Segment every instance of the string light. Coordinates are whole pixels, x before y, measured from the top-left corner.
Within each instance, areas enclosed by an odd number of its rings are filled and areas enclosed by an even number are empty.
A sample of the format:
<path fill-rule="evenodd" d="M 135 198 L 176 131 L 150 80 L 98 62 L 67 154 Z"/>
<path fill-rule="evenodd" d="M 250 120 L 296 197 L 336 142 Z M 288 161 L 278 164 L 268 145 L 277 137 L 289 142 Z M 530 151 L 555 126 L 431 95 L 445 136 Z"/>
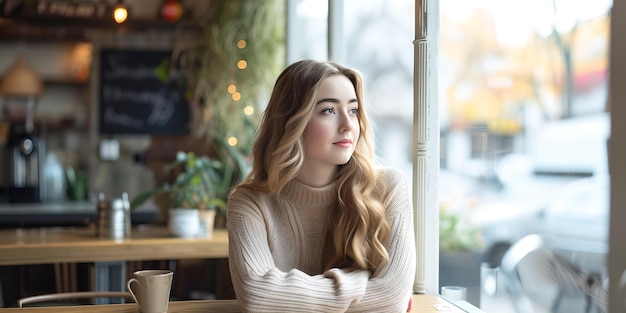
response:
<path fill-rule="evenodd" d="M 227 88 L 230 94 L 231 92 L 233 101 L 238 101 L 242 98 L 240 92 L 237 92 L 237 89 L 235 85 L 231 85 Z M 242 59 L 237 62 L 237 67 L 242 70 L 247 68 L 247 61 Z M 243 109 L 244 114 L 250 116 L 254 113 L 254 108 L 249 105 Z M 236 146 L 239 140 L 235 137 L 229 137 L 227 141 L 230 146 Z M 237 46 L 239 49 L 243 49 L 246 47 L 247 43 L 244 39 L 237 41 Z"/>
<path fill-rule="evenodd" d="M 234 147 L 235 146 L 237 145 L 238 141 L 238 139 L 236 137 L 232 136 L 230 137 L 229 137 L 227 141 L 229 145 Z"/>

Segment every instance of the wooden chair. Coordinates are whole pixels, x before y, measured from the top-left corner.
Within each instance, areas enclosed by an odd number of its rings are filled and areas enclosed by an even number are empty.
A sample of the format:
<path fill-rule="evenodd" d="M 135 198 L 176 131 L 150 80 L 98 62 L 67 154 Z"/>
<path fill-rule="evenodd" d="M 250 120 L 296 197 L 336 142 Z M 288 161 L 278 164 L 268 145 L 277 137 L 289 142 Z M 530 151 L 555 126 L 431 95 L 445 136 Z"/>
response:
<path fill-rule="evenodd" d="M 132 303 L 133 299 L 129 292 L 115 291 L 111 292 L 103 291 L 84 291 L 80 292 L 68 292 L 54 293 L 34 296 L 26 297 L 19 299 L 17 303 L 18 307 L 24 307 L 24 305 L 45 302 L 56 302 L 62 300 L 67 300 L 90 299 L 94 300 L 97 298 L 121 298 L 125 300 L 130 300 Z"/>

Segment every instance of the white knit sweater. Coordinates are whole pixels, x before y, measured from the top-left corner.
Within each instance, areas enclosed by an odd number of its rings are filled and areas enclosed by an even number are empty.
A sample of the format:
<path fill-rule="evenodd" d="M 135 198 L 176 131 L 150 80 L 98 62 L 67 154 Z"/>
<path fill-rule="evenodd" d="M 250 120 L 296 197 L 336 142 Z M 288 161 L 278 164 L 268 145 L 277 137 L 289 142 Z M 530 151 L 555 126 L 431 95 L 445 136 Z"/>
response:
<path fill-rule="evenodd" d="M 336 208 L 337 198 L 337 186 L 335 182 L 320 188 L 313 188 L 294 180 L 285 186 L 285 196 L 277 199 L 262 193 L 239 188 L 231 195 L 228 205 L 229 259 L 232 281 L 243 312 L 405 312 L 409 303 L 416 266 L 412 208 L 410 194 L 405 176 L 397 170 L 385 169 L 380 171 L 380 179 L 376 191 L 386 209 L 386 215 L 390 224 L 390 236 L 384 244 L 390 257 L 390 262 L 373 273 L 364 270 L 350 272 L 336 268 L 323 272 L 321 254 L 328 211 Z"/>

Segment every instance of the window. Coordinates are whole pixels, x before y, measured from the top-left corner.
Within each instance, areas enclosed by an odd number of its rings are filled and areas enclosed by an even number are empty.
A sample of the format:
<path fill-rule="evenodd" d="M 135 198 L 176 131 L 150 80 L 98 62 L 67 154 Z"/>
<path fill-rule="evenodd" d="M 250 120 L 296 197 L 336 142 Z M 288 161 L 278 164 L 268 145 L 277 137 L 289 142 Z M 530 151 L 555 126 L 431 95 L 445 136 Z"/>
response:
<path fill-rule="evenodd" d="M 502 255 L 511 244 L 530 233 L 595 241 L 600 248 L 605 247 L 608 234 L 607 140 L 610 132 L 610 117 L 607 109 L 609 12 L 612 5 L 610 0 L 590 2 L 536 1 L 427 0 L 430 72 L 426 76 L 431 93 L 426 114 L 436 115 L 425 122 L 427 146 L 424 151 L 428 164 L 417 170 L 426 175 L 427 189 L 417 190 L 419 203 L 429 209 L 422 218 L 428 221 L 439 218 L 439 228 L 433 223 L 425 223 L 420 279 L 416 281 L 422 291 L 437 292 L 443 284 L 467 286 L 467 301 L 488 311 L 513 311 L 510 301 L 482 289 L 481 270 L 497 268 Z M 290 0 L 292 42 L 295 47 L 289 61 L 306 57 L 324 59 L 334 47 L 325 44 L 329 34 L 341 33 L 343 53 L 335 53 L 336 60 L 359 69 L 365 76 L 377 128 L 377 151 L 382 162 L 404 169 L 409 177 L 414 176 L 414 132 L 413 96 L 415 17 L 415 0 L 387 1 L 332 0 L 330 8 L 343 17 L 341 25 L 327 23 L 329 8 L 315 1 L 316 10 L 310 9 L 314 0 Z M 605 276 L 605 254 L 583 269 Z M 567 257 L 576 261 L 585 251 L 570 251 Z M 566 299 L 563 305 L 580 305 L 579 298 Z M 544 305 L 553 296 L 547 293 L 538 305 Z M 438 244 L 431 240 L 439 235 Z"/>
<path fill-rule="evenodd" d="M 515 1 L 441 0 L 440 5 L 439 120 L 441 133 L 440 186 L 440 285 L 462 285 L 468 287 L 468 301 L 488 312 L 514 312 L 511 302 L 498 296 L 505 290 L 481 290 L 481 271 L 497 268 L 507 248 L 528 234 L 540 234 L 550 239 L 552 249 L 578 269 L 606 277 L 606 250 L 608 239 L 609 190 L 607 149 L 611 119 L 607 110 L 609 13 L 611 1 L 576 3 L 561 1 Z M 558 285 L 546 281 L 539 292 L 525 291 L 535 307 L 550 309 L 559 291 Z M 561 311 L 567 311 L 564 307 L 578 308 L 584 305 L 583 294 L 572 294 L 561 300 Z M 523 279 L 537 282 L 545 277 L 527 275 Z"/>

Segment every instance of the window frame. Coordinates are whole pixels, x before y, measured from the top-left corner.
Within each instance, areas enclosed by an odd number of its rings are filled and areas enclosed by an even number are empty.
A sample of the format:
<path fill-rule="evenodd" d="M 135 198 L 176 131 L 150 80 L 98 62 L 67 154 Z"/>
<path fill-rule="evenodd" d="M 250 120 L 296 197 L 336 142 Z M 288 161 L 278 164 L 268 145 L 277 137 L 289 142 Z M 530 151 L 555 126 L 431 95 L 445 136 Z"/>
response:
<path fill-rule="evenodd" d="M 626 186 L 626 167 L 624 161 L 626 157 L 626 148 L 623 143 L 626 139 L 626 125 L 620 121 L 626 119 L 626 108 L 622 104 L 626 99 L 626 90 L 622 85 L 626 77 L 626 60 L 622 57 L 626 51 L 626 38 L 619 30 L 626 28 L 626 3 L 614 0 L 611 12 L 609 75 L 609 103 L 611 114 L 611 127 L 608 154 L 609 161 L 610 183 L 609 254 L 608 258 L 609 270 L 609 312 L 623 312 L 626 307 L 626 254 L 623 248 L 626 244 L 626 230 L 623 226 L 623 222 L 626 218 L 626 195 L 623 191 Z M 612 102 L 619 105 L 611 105 Z"/>

